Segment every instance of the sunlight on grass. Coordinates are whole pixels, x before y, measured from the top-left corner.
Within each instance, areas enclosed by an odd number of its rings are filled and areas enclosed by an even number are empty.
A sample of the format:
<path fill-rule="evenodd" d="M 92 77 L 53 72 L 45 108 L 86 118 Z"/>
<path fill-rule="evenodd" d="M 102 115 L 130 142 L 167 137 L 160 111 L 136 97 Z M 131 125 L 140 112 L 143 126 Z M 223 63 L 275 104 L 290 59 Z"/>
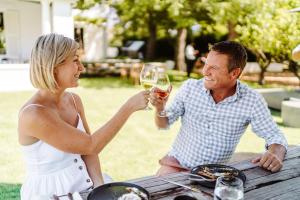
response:
<path fill-rule="evenodd" d="M 176 122 L 170 129 L 165 131 L 159 130 L 155 127 L 153 119 L 154 111 L 140 111 L 133 114 L 119 133 L 109 145 L 99 155 L 104 172 L 112 176 L 114 180 L 119 181 L 137 178 L 143 176 L 154 175 L 159 166 L 157 161 L 167 153 L 179 129 L 180 121 Z M 25 168 L 21 152 L 21 148 L 18 143 L 17 134 L 17 128 L 18 110 L 27 99 L 29 99 L 33 92 L 13 92 L 9 93 L 0 93 L 0 108 L 1 112 L 0 119 L 0 145 L 1 147 L 0 152 L 1 156 L 0 163 L 0 199 L 18 199 L 18 192 L 25 175 Z M 88 122 L 92 131 L 103 125 L 120 107 L 128 98 L 141 90 L 141 86 L 134 86 L 117 78 L 94 78 L 90 79 L 82 79 L 80 83 L 81 87 L 71 90 L 81 96 L 85 109 Z M 248 128 L 237 148 L 237 152 L 248 152 L 259 153 L 264 151 L 264 141 L 251 132 L 251 128 Z M 300 129 L 292 128 L 283 126 L 281 117 L 279 112 L 272 111 L 273 118 L 277 122 L 287 138 L 290 145 L 295 145 L 300 143 Z M 171 95 L 172 99 L 182 81 L 177 81 Z"/>

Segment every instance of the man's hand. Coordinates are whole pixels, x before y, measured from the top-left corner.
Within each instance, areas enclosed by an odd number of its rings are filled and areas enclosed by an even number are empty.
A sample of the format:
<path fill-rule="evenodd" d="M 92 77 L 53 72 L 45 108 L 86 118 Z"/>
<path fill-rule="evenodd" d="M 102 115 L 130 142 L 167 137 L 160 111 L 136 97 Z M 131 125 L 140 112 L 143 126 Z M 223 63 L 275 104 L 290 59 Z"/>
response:
<path fill-rule="evenodd" d="M 169 95 L 165 97 L 165 98 L 160 97 L 158 91 L 159 93 L 160 89 L 155 87 L 151 90 L 150 99 L 150 101 L 153 106 L 155 107 L 158 112 L 162 111 L 163 110 L 166 103 L 168 99 Z M 172 86 L 169 87 L 167 92 L 170 94 L 171 90 L 172 90 Z"/>
<path fill-rule="evenodd" d="M 281 169 L 283 165 L 283 161 L 286 151 L 284 147 L 282 145 L 278 144 L 273 144 L 269 146 L 268 151 L 263 154 L 257 158 L 253 159 L 252 162 L 265 169 L 269 170 L 273 172 L 277 172 Z"/>
<path fill-rule="evenodd" d="M 159 89 L 155 87 L 151 90 L 150 99 L 151 104 L 156 108 L 155 115 L 155 122 L 158 128 L 162 129 L 166 129 L 168 126 L 168 118 L 166 117 L 161 117 L 159 114 L 160 112 L 164 110 L 165 105 L 168 99 L 169 95 L 165 97 L 165 98 L 160 97 L 159 93 L 158 93 L 160 89 Z M 172 90 L 172 86 L 171 85 L 168 89 L 168 93 L 170 94 L 171 90 Z"/>

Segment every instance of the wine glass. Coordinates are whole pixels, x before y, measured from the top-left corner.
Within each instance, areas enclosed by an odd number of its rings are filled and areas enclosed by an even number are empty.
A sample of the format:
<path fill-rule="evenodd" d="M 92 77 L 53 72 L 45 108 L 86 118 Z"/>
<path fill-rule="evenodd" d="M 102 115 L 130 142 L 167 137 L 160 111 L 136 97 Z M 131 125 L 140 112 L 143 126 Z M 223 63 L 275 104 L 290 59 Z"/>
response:
<path fill-rule="evenodd" d="M 161 68 L 159 68 L 157 74 L 157 80 L 155 86 L 155 91 L 154 89 L 155 94 L 159 96 L 161 99 L 165 100 L 169 95 L 171 86 L 169 78 L 165 70 Z M 165 102 L 164 100 L 163 110 L 158 113 L 158 116 L 162 117 L 166 117 L 167 115 L 167 113 L 165 109 Z"/>
<path fill-rule="evenodd" d="M 243 181 L 240 179 L 236 177 L 230 178 L 222 176 L 221 176 L 217 178 L 216 184 L 214 192 L 214 200 L 243 200 L 244 196 Z"/>
<path fill-rule="evenodd" d="M 141 84 L 145 90 L 151 90 L 152 86 L 153 87 L 155 83 L 156 85 L 157 77 L 157 67 L 153 65 L 149 64 L 144 64 L 144 65 L 140 73 L 140 82 Z M 148 106 L 144 109 L 146 110 L 150 110 L 152 109 Z"/>

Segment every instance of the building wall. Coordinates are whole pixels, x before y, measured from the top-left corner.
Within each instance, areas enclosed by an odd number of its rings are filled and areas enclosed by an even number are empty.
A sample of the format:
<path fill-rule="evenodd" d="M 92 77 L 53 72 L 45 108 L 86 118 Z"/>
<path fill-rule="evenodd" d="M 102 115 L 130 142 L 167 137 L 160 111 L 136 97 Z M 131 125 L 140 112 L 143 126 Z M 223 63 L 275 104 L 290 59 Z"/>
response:
<path fill-rule="evenodd" d="M 74 24 L 72 14 L 71 0 L 54 0 L 52 4 L 52 11 L 53 21 L 52 19 L 53 25 L 53 32 L 62 34 L 68 37 L 73 38 L 74 38 Z"/>
<path fill-rule="evenodd" d="M 106 58 L 106 53 L 107 47 L 106 40 L 107 42 L 105 29 L 101 27 L 98 27 L 92 24 L 91 24 L 84 26 L 84 52 L 85 54 L 83 60 L 91 62 L 101 61 L 99 60 Z"/>
<path fill-rule="evenodd" d="M 27 61 L 30 56 L 31 49 L 35 40 L 41 33 L 41 10 L 39 2 L 26 2 L 14 0 L 0 0 L 0 12 L 4 12 L 4 29 L 5 33 L 7 54 L 5 57 L 20 61 Z"/>
<path fill-rule="evenodd" d="M 4 16 L 4 28 L 6 44 L 6 55 L 0 57 L 5 57 L 15 62 L 25 62 L 29 60 L 32 47 L 37 37 L 43 33 L 42 26 L 42 8 L 41 4 L 39 0 L 24 1 L 16 0 L 0 0 L 0 12 L 3 12 Z M 74 26 L 72 14 L 72 9 L 71 4 L 72 0 L 52 0 L 52 6 L 49 6 L 49 10 L 51 14 L 50 18 L 52 32 L 58 33 L 74 39 Z"/>

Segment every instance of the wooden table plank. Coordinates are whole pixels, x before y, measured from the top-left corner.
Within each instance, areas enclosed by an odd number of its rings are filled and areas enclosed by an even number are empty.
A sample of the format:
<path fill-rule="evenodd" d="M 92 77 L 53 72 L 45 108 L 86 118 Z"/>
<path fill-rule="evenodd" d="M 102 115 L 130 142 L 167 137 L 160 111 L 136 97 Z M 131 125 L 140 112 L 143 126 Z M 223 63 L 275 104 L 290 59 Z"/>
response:
<path fill-rule="evenodd" d="M 246 186 L 245 190 L 247 191 L 262 187 L 279 182 L 291 179 L 300 176 L 300 167 L 299 169 L 300 164 L 300 160 L 295 158 L 294 159 L 290 159 L 285 161 L 282 170 L 276 173 L 271 172 L 258 167 L 244 172 L 246 174 L 247 178 Z"/>
<path fill-rule="evenodd" d="M 251 160 L 246 160 L 236 163 L 231 163 L 230 165 L 243 171 L 247 178 L 245 186 L 245 200 L 266 200 L 270 199 L 275 200 L 292 200 L 300 199 L 300 145 L 295 147 L 289 148 L 285 158 L 283 167 L 280 172 L 274 173 L 263 169 L 251 163 Z M 212 196 L 205 195 L 201 193 L 196 193 L 178 186 L 166 182 L 154 176 L 145 177 L 129 181 L 143 187 L 150 192 L 151 200 L 172 200 L 179 195 L 188 195 L 193 196 L 197 199 L 202 200 L 213 200 Z M 188 179 L 188 175 L 183 173 L 175 173 L 162 177 L 165 179 L 177 182 L 188 186 L 192 186 L 197 188 L 212 195 L 214 190 L 198 185 L 191 185 L 191 183 Z"/>
<path fill-rule="evenodd" d="M 252 168 L 256 168 L 257 165 L 254 164 L 250 161 L 253 159 L 247 159 L 242 161 L 231 163 L 229 165 L 236 168 L 240 170 L 250 169 Z M 300 146 L 296 146 L 294 147 L 290 147 L 288 150 L 284 160 L 285 161 L 296 158 L 296 157 L 300 157 Z"/>
<path fill-rule="evenodd" d="M 300 159 L 298 159 L 300 156 L 300 146 L 289 149 L 285 158 L 284 165 L 281 171 L 276 173 L 273 173 L 267 170 L 265 170 L 251 163 L 251 160 L 247 160 L 237 163 L 230 164 L 234 167 L 244 171 L 247 178 L 247 181 L 245 185 L 245 196 L 248 195 L 250 199 L 260 198 L 264 199 L 269 197 L 263 197 L 264 192 L 263 191 L 270 188 L 272 194 L 274 190 L 279 187 L 283 190 L 277 190 L 280 191 L 277 195 L 273 195 L 272 198 L 287 199 L 290 194 L 284 192 L 283 186 L 290 182 L 295 182 L 300 175 Z M 184 191 L 177 187 L 167 183 L 163 183 L 159 180 L 155 180 L 155 176 L 150 179 L 144 180 L 142 179 L 136 183 L 140 183 L 145 187 L 152 193 L 154 194 L 155 199 L 168 199 L 172 190 L 177 188 L 176 195 Z M 177 181 L 180 183 L 190 186 L 190 182 L 186 180 L 189 176 L 178 173 L 170 175 L 166 177 L 170 179 L 170 180 Z M 202 189 L 209 192 L 213 195 L 213 190 L 198 186 L 198 188 Z M 257 192 L 257 191 L 261 191 L 257 197 L 253 198 L 250 196 Z M 298 187 L 292 187 L 291 190 L 298 192 Z M 161 195 L 155 197 L 155 193 L 159 193 Z M 164 195 L 164 191 L 166 192 Z"/>
<path fill-rule="evenodd" d="M 150 199 L 153 200 L 173 200 L 175 197 L 183 195 L 187 195 L 195 198 L 198 200 L 213 200 L 213 198 L 211 197 L 203 196 L 203 195 L 198 193 L 185 190 L 178 191 L 174 190 L 170 193 L 170 194 L 166 196 L 165 194 L 161 196 L 157 195 Z"/>
<path fill-rule="evenodd" d="M 179 186 L 169 183 L 166 182 L 156 177 L 147 177 L 146 180 L 139 180 L 141 179 L 132 182 L 143 187 L 149 191 L 152 195 L 154 199 L 166 198 L 172 194 L 173 194 L 175 190 L 175 196 L 181 193 L 186 194 L 184 193 L 190 192 L 191 194 L 191 191 L 189 191 Z M 164 179 L 176 182 L 187 186 L 191 186 L 199 189 L 205 193 L 198 194 L 199 198 L 206 199 L 211 199 L 212 194 L 214 190 L 204 187 L 202 187 L 198 185 L 191 185 L 191 183 L 188 179 L 189 176 L 185 173 L 173 173 L 175 174 L 170 174 L 163 177 Z"/>
<path fill-rule="evenodd" d="M 300 176 L 296 178 L 291 179 L 284 181 L 278 182 L 278 183 L 259 188 L 245 193 L 245 200 L 252 200 L 260 199 L 258 200 L 268 199 L 272 199 L 272 200 L 276 198 L 279 199 L 285 199 L 290 200 L 290 198 L 285 198 L 288 197 L 292 197 L 291 193 L 300 193 Z M 294 195 L 298 198 L 295 199 L 300 199 L 299 196 Z"/>

